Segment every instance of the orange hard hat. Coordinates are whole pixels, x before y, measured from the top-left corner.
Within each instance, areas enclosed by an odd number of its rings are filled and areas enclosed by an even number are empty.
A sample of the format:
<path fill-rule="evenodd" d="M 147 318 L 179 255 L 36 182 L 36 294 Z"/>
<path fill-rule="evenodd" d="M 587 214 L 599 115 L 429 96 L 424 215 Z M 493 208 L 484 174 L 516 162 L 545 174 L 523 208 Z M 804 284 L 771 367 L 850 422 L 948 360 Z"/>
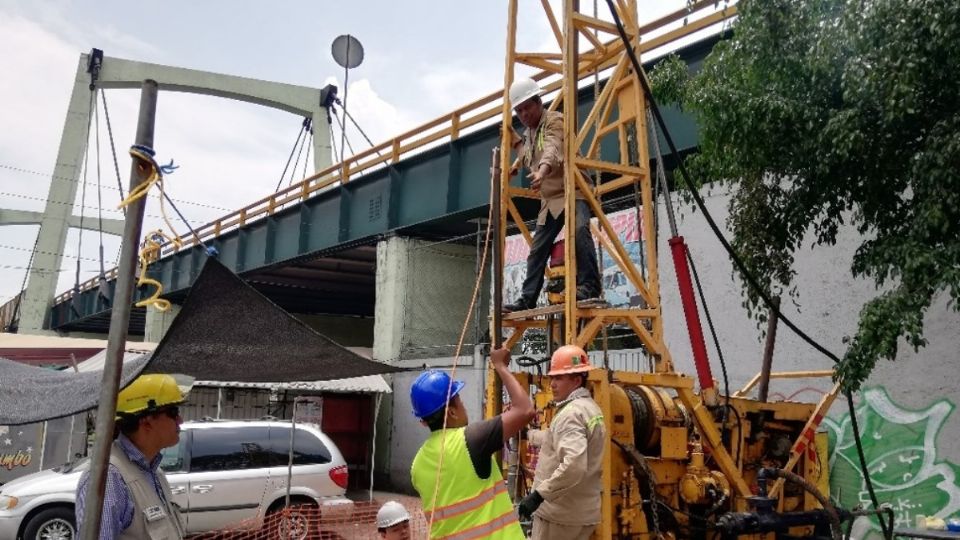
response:
<path fill-rule="evenodd" d="M 586 372 L 596 368 L 591 365 L 587 354 L 581 347 L 574 345 L 566 345 L 557 349 L 553 354 L 551 358 L 549 376 Z"/>

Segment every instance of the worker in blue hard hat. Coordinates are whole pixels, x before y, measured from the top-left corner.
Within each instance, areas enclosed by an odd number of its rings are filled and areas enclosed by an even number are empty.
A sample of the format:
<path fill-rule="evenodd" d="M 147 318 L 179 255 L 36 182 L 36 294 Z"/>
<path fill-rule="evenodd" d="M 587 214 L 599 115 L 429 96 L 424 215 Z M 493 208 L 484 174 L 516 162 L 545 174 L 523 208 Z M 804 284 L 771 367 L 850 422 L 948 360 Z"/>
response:
<path fill-rule="evenodd" d="M 426 371 L 417 378 L 411 389 L 411 399 L 414 413 L 432 433 L 417 453 L 411 466 L 412 483 L 421 497 L 424 514 L 431 526 L 430 538 L 466 536 L 470 538 L 523 539 L 523 534 L 494 455 L 534 417 L 535 409 L 526 391 L 509 371 L 510 354 L 508 349 L 497 349 L 491 352 L 490 360 L 510 398 L 511 406 L 502 414 L 490 419 L 469 423 L 466 409 L 460 395 L 465 382 L 452 379 L 446 372 L 435 370 Z"/>

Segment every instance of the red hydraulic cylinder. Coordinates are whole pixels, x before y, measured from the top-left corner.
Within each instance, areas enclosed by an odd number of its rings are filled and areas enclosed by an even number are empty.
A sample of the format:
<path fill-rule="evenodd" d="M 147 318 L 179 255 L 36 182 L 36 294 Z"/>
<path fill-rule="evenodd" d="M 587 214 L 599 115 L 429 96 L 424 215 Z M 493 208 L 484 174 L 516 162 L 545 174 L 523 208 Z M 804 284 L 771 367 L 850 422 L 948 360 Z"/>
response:
<path fill-rule="evenodd" d="M 669 239 L 679 290 L 698 377 L 704 401 L 709 405 L 715 404 L 716 396 L 711 369 L 708 358 L 697 305 L 694 294 L 687 259 L 687 247 L 682 236 L 674 236 Z"/>

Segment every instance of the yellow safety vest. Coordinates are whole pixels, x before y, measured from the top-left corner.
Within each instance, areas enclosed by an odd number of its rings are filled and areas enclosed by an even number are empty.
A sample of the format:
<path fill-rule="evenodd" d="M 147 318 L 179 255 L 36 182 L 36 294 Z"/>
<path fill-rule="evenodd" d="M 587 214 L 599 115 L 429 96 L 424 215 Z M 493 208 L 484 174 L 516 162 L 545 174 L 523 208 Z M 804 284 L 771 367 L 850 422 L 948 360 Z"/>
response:
<path fill-rule="evenodd" d="M 429 537 L 453 540 L 466 540 L 484 538 L 524 540 L 524 536 L 499 469 L 491 456 L 491 473 L 488 479 L 482 479 L 477 476 L 467 448 L 464 428 L 446 429 L 444 442 L 440 430 L 433 432 L 418 452 L 411 465 L 411 476 L 413 484 L 421 496 L 424 514 L 428 523 L 433 509 L 433 522 Z M 434 508 L 434 490 L 437 485 L 437 474 L 442 442 L 445 455 Z"/>

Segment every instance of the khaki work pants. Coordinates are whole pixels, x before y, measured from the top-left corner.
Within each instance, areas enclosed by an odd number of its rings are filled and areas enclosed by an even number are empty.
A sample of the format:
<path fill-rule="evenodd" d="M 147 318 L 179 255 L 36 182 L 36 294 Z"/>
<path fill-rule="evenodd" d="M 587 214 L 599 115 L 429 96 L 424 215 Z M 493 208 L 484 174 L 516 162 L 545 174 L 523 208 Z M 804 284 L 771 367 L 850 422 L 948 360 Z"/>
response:
<path fill-rule="evenodd" d="M 546 521 L 535 515 L 534 514 L 531 540 L 588 540 L 596 528 L 596 525 L 565 525 Z"/>

